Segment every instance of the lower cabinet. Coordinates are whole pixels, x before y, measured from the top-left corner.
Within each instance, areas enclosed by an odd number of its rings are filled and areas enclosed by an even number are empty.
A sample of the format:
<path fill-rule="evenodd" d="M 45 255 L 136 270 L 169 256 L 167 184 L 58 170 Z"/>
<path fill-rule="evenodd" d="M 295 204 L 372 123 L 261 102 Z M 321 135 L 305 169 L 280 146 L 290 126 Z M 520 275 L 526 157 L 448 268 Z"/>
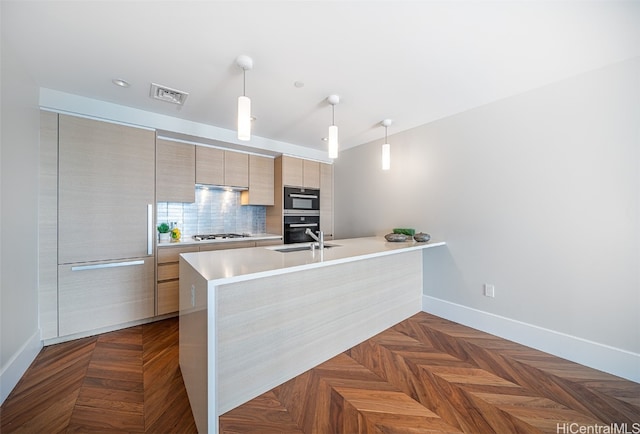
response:
<path fill-rule="evenodd" d="M 198 246 L 178 246 L 174 247 L 159 247 L 157 253 L 157 315 L 162 315 L 177 312 L 179 308 L 179 301 L 178 297 L 179 291 L 179 255 L 183 253 L 198 252 Z"/>
<path fill-rule="evenodd" d="M 59 335 L 63 336 L 86 332 L 151 317 L 154 315 L 154 261 L 152 257 L 146 257 L 117 261 L 58 265 L 59 314 Z"/>

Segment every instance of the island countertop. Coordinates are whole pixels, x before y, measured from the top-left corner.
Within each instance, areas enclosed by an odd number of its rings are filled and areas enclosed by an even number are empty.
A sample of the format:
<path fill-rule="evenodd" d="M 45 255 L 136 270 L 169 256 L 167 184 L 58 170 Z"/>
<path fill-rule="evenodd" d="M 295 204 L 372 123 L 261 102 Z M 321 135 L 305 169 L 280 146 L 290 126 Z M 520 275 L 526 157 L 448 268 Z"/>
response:
<path fill-rule="evenodd" d="M 381 256 L 398 253 L 402 251 L 418 250 L 445 245 L 444 242 L 432 241 L 419 243 L 414 241 L 400 242 L 389 242 L 383 237 L 368 237 L 334 240 L 324 243 L 332 247 L 321 249 L 286 252 L 276 251 L 280 249 L 308 245 L 310 243 L 295 244 L 228 250 L 191 253 L 184 253 L 180 256 L 208 281 L 213 281 L 217 284 L 224 284 L 286 273 Z"/>

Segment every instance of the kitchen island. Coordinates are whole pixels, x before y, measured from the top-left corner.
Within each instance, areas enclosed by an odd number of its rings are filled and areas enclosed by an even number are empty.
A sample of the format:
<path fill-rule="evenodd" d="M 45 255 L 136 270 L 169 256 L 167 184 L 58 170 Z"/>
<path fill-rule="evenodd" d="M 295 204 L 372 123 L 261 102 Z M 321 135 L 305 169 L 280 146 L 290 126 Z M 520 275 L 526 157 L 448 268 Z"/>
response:
<path fill-rule="evenodd" d="M 420 311 L 422 294 L 422 249 L 443 246 L 442 242 L 417 243 L 413 242 L 390 243 L 381 237 L 332 240 L 327 248 L 320 250 L 296 250 L 294 245 L 288 245 L 182 254 L 180 260 L 180 365 L 194 416 L 199 432 L 217 432 L 220 415 L 323 362 Z"/>

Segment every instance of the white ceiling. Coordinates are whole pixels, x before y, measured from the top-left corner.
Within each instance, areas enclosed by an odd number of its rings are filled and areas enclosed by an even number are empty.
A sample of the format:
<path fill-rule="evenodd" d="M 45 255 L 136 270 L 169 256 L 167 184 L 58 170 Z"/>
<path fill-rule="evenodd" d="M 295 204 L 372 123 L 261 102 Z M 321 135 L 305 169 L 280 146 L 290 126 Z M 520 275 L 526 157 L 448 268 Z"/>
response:
<path fill-rule="evenodd" d="M 335 120 L 340 129 L 340 142 L 343 149 L 384 137 L 381 119 L 390 118 L 396 122 L 388 129 L 391 134 L 618 61 L 640 56 L 640 1 L 546 1 L 328 1 L 140 1 L 2 1 L 2 35 L 39 86 L 232 130 L 235 126 L 236 97 L 242 93 L 242 71 L 235 64 L 235 58 L 243 53 L 254 58 L 254 69 L 247 72 L 247 95 L 252 98 L 254 120 L 253 135 L 317 149 L 326 149 L 325 137 L 331 120 L 331 108 L 325 97 L 337 93 L 342 100 L 335 110 Z M 190 93 L 183 108 L 149 98 L 149 86 L 153 82 Z M 129 89 L 112 85 L 112 78 L 122 78 L 132 83 Z M 304 82 L 304 87 L 294 87 L 296 81 Z"/>

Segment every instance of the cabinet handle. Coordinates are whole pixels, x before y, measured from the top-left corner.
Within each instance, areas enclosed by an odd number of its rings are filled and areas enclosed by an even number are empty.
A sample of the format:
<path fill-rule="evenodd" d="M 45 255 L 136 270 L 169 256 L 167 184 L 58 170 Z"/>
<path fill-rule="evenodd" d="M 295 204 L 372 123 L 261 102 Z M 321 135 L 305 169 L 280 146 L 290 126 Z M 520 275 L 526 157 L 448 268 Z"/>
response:
<path fill-rule="evenodd" d="M 80 271 L 110 268 L 129 266 L 138 265 L 144 265 L 144 260 L 137 260 L 133 261 L 128 261 L 107 263 L 76 266 L 71 266 L 71 271 Z"/>
<path fill-rule="evenodd" d="M 148 221 L 147 222 L 148 226 L 147 243 L 147 254 L 152 256 L 153 250 L 153 240 L 154 236 L 153 219 L 153 205 L 148 203 L 147 208 L 147 217 Z"/>

